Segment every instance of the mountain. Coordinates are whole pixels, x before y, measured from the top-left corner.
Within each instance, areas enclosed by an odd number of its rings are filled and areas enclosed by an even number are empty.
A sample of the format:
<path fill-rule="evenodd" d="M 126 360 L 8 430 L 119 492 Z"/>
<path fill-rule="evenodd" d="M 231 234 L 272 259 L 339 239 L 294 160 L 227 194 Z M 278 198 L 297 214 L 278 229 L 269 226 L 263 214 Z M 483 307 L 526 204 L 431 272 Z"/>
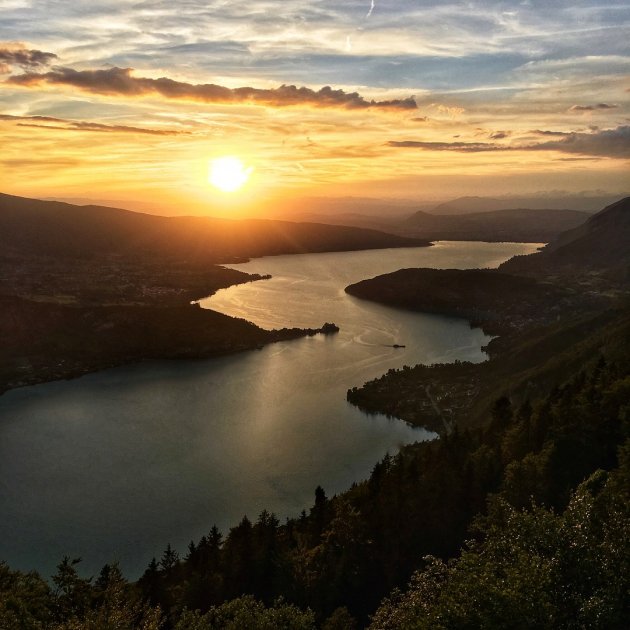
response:
<path fill-rule="evenodd" d="M 497 210 L 459 215 L 441 215 L 419 211 L 404 221 L 408 233 L 434 240 L 473 240 L 496 241 L 542 242 L 547 242 L 567 230 L 578 227 L 588 219 L 588 213 L 573 210 L 555 209 L 538 209 L 519 208 Z"/>
<path fill-rule="evenodd" d="M 532 274 L 551 273 L 568 273 L 589 271 L 598 272 L 621 279 L 630 277 L 630 196 L 608 206 L 577 228 L 563 233 L 550 243 L 540 252 L 534 255 L 514 257 L 501 265 L 500 270 L 510 273 Z"/>
<path fill-rule="evenodd" d="M 318 332 L 329 333 L 334 329 L 265 331 L 249 323 L 198 307 L 190 303 L 233 284 L 264 279 L 214 264 L 267 255 L 429 245 L 428 242 L 359 228 L 282 221 L 217 219 L 200 217 L 165 217 L 100 206 L 82 206 L 0 194 L 0 337 L 5 341 L 0 352 L 0 392 L 17 386 L 70 377 L 124 363 L 155 358 L 193 358 L 215 356 Z"/>
<path fill-rule="evenodd" d="M 533 209 L 570 209 L 589 213 L 593 213 L 618 199 L 619 195 L 577 196 L 566 195 L 557 197 L 545 196 L 519 197 L 493 198 L 472 196 L 462 197 L 440 204 L 431 210 L 432 214 L 457 215 L 498 210 L 526 208 Z"/>
<path fill-rule="evenodd" d="M 404 269 L 353 284 L 344 289 L 351 295 L 391 306 L 466 318 L 496 337 L 486 346 L 491 360 L 481 366 L 458 365 L 436 369 L 418 367 L 416 373 L 390 373 L 359 389 L 350 392 L 348 399 L 366 411 L 384 413 L 421 423 L 428 421 L 436 429 L 443 420 L 447 429 L 453 421 L 469 423 L 477 418 L 488 401 L 501 395 L 497 388 L 508 391 L 508 381 L 523 384 L 526 391 L 543 390 L 551 381 L 548 376 L 561 374 L 556 362 L 560 350 L 568 349 L 572 352 L 587 339 L 597 318 L 617 317 L 617 310 L 627 313 L 630 295 L 630 196 L 608 206 L 581 226 L 562 234 L 540 252 L 512 258 L 496 270 Z M 598 354 L 595 342 L 587 348 L 577 363 Z M 541 376 L 535 378 L 529 373 L 535 366 Z"/>
<path fill-rule="evenodd" d="M 24 254 L 64 257 L 90 258 L 99 255 L 154 255 L 219 262 L 268 255 L 429 245 L 426 240 L 412 239 L 367 229 L 311 223 L 298 223 L 257 219 L 237 220 L 196 217 L 165 217 L 100 206 L 78 206 L 60 202 L 44 201 L 0 194 L 0 247 L 4 252 L 15 251 Z"/>
<path fill-rule="evenodd" d="M 590 215 L 581 211 L 558 209 L 509 209 L 458 215 L 442 215 L 420 210 L 407 217 L 353 213 L 320 214 L 314 213 L 300 213 L 294 217 L 301 220 L 367 228 L 403 236 L 412 236 L 433 240 L 465 240 L 525 242 L 548 242 L 563 232 L 578 226 L 586 221 Z"/>

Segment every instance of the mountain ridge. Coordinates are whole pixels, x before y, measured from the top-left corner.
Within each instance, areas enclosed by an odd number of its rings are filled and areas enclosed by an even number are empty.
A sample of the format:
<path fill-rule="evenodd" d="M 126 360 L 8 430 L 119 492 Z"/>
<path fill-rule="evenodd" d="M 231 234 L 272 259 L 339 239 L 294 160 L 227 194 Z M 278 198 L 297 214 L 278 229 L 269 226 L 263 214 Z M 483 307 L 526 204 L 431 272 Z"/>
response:
<path fill-rule="evenodd" d="M 166 217 L 102 206 L 84 206 L 19 197 L 0 193 L 0 246 L 7 251 L 19 249 L 23 255 L 25 249 L 36 255 L 47 255 L 88 257 L 94 254 L 134 254 L 140 251 L 145 253 L 199 258 L 209 262 L 227 262 L 239 259 L 269 255 L 398 247 L 429 246 L 427 239 L 408 238 L 364 228 L 260 219 L 225 219 L 206 217 Z"/>
<path fill-rule="evenodd" d="M 566 275 L 578 270 L 590 270 L 617 277 L 620 281 L 630 276 L 630 197 L 626 197 L 607 206 L 589 219 L 582 225 L 572 230 L 565 232 L 535 255 L 514 257 L 500 266 L 501 271 L 518 274 L 533 274 L 556 273 Z"/>

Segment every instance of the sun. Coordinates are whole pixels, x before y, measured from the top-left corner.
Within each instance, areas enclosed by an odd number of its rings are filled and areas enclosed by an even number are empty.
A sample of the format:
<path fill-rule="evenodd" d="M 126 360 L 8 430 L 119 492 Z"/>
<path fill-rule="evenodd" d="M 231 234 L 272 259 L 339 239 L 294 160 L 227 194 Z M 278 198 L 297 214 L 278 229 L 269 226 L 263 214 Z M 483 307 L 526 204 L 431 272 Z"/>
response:
<path fill-rule="evenodd" d="M 230 156 L 225 156 L 214 159 L 210 162 L 209 177 L 209 182 L 218 189 L 224 192 L 234 192 L 241 188 L 248 180 L 253 170 L 252 166 L 247 168 L 238 157 Z"/>

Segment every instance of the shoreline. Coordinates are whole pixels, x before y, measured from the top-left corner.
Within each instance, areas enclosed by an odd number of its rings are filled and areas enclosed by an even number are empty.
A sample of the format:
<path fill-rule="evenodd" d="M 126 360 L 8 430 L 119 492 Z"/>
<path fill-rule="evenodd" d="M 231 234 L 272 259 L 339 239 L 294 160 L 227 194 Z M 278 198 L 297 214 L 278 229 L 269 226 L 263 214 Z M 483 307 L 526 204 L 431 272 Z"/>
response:
<path fill-rule="evenodd" d="M 260 348 L 268 344 L 321 334 L 332 334 L 339 329 L 333 324 L 325 324 L 318 328 L 288 328 L 265 330 L 249 322 L 194 305 L 154 307 L 129 305 L 84 307 L 66 306 L 48 302 L 35 302 L 14 297 L 0 296 L 5 326 L 14 329 L 6 348 L 6 357 L 0 364 L 0 395 L 14 389 L 60 380 L 71 380 L 87 374 L 125 365 L 153 360 L 205 360 Z"/>

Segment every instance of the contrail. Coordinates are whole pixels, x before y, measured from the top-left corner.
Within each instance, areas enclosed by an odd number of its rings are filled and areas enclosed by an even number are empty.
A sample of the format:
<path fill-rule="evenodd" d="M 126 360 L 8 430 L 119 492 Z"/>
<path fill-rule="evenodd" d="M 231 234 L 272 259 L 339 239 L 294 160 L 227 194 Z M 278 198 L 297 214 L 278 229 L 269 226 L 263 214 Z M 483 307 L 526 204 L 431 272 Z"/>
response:
<path fill-rule="evenodd" d="M 366 16 L 366 19 L 369 18 L 374 10 L 375 6 L 375 0 L 371 0 L 371 5 L 369 10 Z"/>

